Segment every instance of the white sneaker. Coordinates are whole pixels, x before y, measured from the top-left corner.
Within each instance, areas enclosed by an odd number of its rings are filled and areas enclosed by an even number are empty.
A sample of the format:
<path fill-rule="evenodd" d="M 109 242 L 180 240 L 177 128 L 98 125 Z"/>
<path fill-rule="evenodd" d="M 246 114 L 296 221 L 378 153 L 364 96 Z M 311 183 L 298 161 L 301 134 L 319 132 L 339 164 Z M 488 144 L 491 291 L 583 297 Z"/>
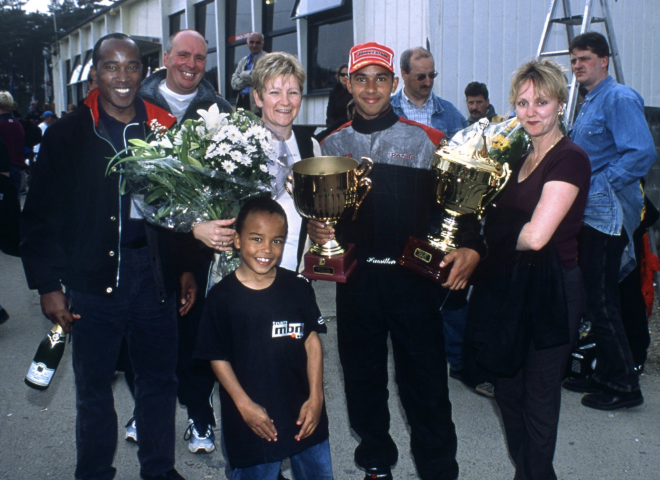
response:
<path fill-rule="evenodd" d="M 184 435 L 184 440 L 189 441 L 188 448 L 191 453 L 197 453 L 201 450 L 206 453 L 209 453 L 214 451 L 216 447 L 215 442 L 215 435 L 210 425 L 206 427 L 206 429 L 203 434 L 200 434 L 196 427 L 195 423 L 190 419 L 188 421 L 188 427 Z"/>
<path fill-rule="evenodd" d="M 136 422 L 133 416 L 126 425 L 125 428 L 125 440 L 136 443 L 138 443 L 138 439 L 136 426 Z"/>

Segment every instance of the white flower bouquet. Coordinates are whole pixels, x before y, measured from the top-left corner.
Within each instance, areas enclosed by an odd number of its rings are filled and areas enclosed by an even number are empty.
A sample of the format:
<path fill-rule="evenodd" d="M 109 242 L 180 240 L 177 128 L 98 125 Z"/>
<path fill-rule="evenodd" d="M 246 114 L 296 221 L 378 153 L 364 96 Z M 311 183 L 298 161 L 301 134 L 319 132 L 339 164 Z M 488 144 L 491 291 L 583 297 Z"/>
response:
<path fill-rule="evenodd" d="M 239 110 L 231 114 L 220 113 L 216 104 L 207 111 L 198 109 L 201 118 L 197 120 L 187 120 L 169 130 L 155 121 L 151 123 L 152 135 L 145 141 L 134 139 L 129 141 L 131 146 L 111 159 L 106 174 L 122 172 L 121 194 L 131 192 L 136 207 L 145 219 L 151 223 L 177 231 L 190 232 L 195 224 L 210 220 L 235 218 L 242 203 L 252 196 L 270 192 L 272 176 L 268 169 L 269 161 L 277 161 L 268 133 L 256 116 L 250 112 Z"/>

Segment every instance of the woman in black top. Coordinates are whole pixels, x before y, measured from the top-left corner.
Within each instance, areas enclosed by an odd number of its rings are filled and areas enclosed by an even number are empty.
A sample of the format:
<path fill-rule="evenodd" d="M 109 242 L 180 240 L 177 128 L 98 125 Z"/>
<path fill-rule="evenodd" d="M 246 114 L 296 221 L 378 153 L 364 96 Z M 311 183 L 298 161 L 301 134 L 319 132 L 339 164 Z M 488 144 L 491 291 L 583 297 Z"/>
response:
<path fill-rule="evenodd" d="M 509 98 L 523 127 L 531 138 L 532 149 L 516 166 L 506 187 L 487 216 L 485 230 L 490 253 L 484 261 L 482 274 L 472 297 L 468 314 L 468 327 L 473 342 L 481 347 L 478 360 L 496 374 L 495 396 L 502 415 L 509 452 L 516 466 L 515 479 L 553 480 L 557 478 L 552 465 L 557 434 L 561 396 L 561 384 L 584 306 L 581 275 L 577 262 L 577 236 L 581 226 L 589 188 L 590 164 L 586 153 L 563 134 L 558 125 L 567 97 L 566 82 L 560 67 L 551 60 L 529 62 L 515 71 Z"/>

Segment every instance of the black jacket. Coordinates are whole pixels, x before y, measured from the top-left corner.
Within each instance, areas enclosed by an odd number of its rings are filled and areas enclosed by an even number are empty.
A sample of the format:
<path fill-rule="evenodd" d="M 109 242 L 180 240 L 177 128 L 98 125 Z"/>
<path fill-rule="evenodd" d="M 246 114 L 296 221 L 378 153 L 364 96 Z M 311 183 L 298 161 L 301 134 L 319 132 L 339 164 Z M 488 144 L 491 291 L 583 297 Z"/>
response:
<path fill-rule="evenodd" d="M 183 120 L 192 119 L 196 120 L 201 117 L 196 111 L 200 109 L 207 110 L 214 104 L 218 105 L 220 112 L 230 113 L 233 111 L 231 105 L 223 98 L 216 94 L 211 84 L 207 80 L 202 79 L 197 88 L 197 94 L 188 107 L 184 116 Z M 167 69 L 161 69 L 148 77 L 143 81 L 140 91 L 140 96 L 145 100 L 156 105 L 170 113 L 172 113 L 165 99 L 159 91 L 158 88 L 160 84 L 166 77 Z"/>
<path fill-rule="evenodd" d="M 29 287 L 43 294 L 58 290 L 63 284 L 72 289 L 94 294 L 111 296 L 119 283 L 120 243 L 121 220 L 120 211 L 120 174 L 106 175 L 107 163 L 116 153 L 105 132 L 103 122 L 99 120 L 97 89 L 86 99 L 85 104 L 55 123 L 46 131 L 40 150 L 40 160 L 34 172 L 30 189 L 21 218 L 21 254 Z M 146 225 L 146 233 L 152 267 L 161 300 L 173 292 L 181 266 L 177 242 L 178 234 Z M 147 116 L 168 127 L 174 124 L 175 118 L 160 108 L 145 102 Z M 148 127 L 139 125 L 132 128 L 141 128 L 146 137 Z"/>
<path fill-rule="evenodd" d="M 494 207 L 489 210 L 486 218 L 485 231 L 489 253 L 480 266 L 479 278 L 469 302 L 465 341 L 478 350 L 477 360 L 489 370 L 501 376 L 513 376 L 522 365 L 531 340 L 537 349 L 548 348 L 569 342 L 569 330 L 562 268 L 557 251 L 552 242 L 539 251 L 516 251 L 517 240 L 522 228 L 530 219 L 529 215 L 517 209 L 499 209 Z"/>

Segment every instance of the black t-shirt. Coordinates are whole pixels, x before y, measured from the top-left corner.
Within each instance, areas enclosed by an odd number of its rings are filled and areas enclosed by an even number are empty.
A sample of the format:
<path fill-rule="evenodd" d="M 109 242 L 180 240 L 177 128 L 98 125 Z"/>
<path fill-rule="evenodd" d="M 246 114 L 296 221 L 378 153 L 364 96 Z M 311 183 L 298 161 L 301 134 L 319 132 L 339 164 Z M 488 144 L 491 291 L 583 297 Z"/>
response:
<path fill-rule="evenodd" d="M 532 215 L 540 199 L 545 183 L 552 181 L 560 181 L 572 184 L 579 188 L 579 193 L 565 217 L 559 225 L 552 237 L 558 252 L 562 264 L 567 267 L 577 266 L 577 235 L 580 230 L 585 209 L 590 185 L 591 169 L 590 162 L 584 150 L 565 136 L 552 148 L 534 171 L 523 182 L 518 182 L 518 176 L 525 161 L 520 161 L 512 173 L 508 185 L 495 202 L 499 208 L 517 208 Z"/>
<path fill-rule="evenodd" d="M 212 288 L 207 298 L 203 317 L 198 333 L 195 357 L 207 360 L 224 360 L 230 363 L 240 384 L 252 401 L 264 407 L 273 421 L 278 433 L 278 442 L 269 442 L 258 437 L 243 420 L 232 399 L 224 389 L 220 389 L 222 424 L 230 464 L 236 469 L 282 460 L 328 439 L 328 420 L 324 405 L 319 425 L 311 436 L 299 442 L 294 437 L 301 429 L 296 423 L 302 404 L 309 399 L 309 386 L 307 374 L 307 356 L 304 344 L 311 332 L 325 333 L 327 329 L 316 303 L 314 292 L 309 282 L 288 270 L 277 267 L 276 278 L 271 286 L 263 290 L 253 290 L 243 285 L 233 273 Z"/>

